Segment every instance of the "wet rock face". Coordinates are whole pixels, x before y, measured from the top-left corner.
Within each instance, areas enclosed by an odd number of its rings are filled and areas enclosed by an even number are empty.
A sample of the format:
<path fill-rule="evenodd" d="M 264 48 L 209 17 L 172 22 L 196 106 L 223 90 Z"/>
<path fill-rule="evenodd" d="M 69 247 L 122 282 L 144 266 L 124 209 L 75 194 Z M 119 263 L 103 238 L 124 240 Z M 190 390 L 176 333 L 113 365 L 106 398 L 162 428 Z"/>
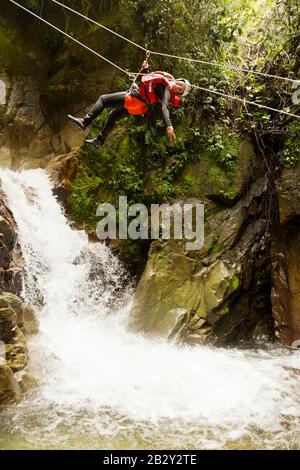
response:
<path fill-rule="evenodd" d="M 0 289 L 18 294 L 20 293 L 22 287 L 21 276 L 22 256 L 17 241 L 16 225 L 12 214 L 8 208 L 6 198 L 0 188 Z"/>
<path fill-rule="evenodd" d="M 141 280 L 136 293 L 136 305 L 132 313 L 134 319 L 131 326 L 148 333 L 165 336 L 172 336 L 189 323 L 193 333 L 216 323 L 221 316 L 227 313 L 225 305 L 226 301 L 239 285 L 240 264 L 226 260 L 216 260 L 206 267 L 201 260 L 193 259 L 178 253 L 178 244 L 157 242 L 153 244 L 146 269 Z"/>
<path fill-rule="evenodd" d="M 0 163 L 2 167 L 6 167 L 14 169 L 44 167 L 55 155 L 65 153 L 73 146 L 79 146 L 82 142 L 83 137 L 69 122 L 62 127 L 58 133 L 52 129 L 42 111 L 40 101 L 41 97 L 40 88 L 40 84 L 34 80 L 34 77 L 11 77 L 4 72 L 0 72 Z"/>
<path fill-rule="evenodd" d="M 15 312 L 12 308 L 8 307 L 9 308 L 1 308 L 0 311 L 0 337 L 2 341 L 6 344 L 7 344 L 13 340 L 15 336 L 16 332 L 17 324 L 17 317 Z"/>
<path fill-rule="evenodd" d="M 29 385 L 29 381 L 25 381 L 27 385 L 20 388 L 18 381 L 24 382 L 23 374 L 18 380 L 13 374 L 25 369 L 28 363 L 28 350 L 26 340 L 26 336 L 37 333 L 38 329 L 38 322 L 34 312 L 29 306 L 25 304 L 17 294 L 20 294 L 22 288 L 21 275 L 21 270 L 23 262 L 21 250 L 17 242 L 17 228 L 12 214 L 8 208 L 5 196 L 0 189 L 0 406 L 18 402 L 21 398 L 22 394 L 21 390 L 25 389 Z"/>
<path fill-rule="evenodd" d="M 12 78 L 3 73 L 0 76 L 0 159 L 1 165 L 11 168 L 16 168 L 23 167 L 27 168 L 40 166 L 40 160 L 44 158 L 49 159 L 54 155 L 54 151 L 52 143 L 53 132 L 47 124 L 40 108 L 40 95 L 38 86 L 33 79 L 17 77 Z"/>
<path fill-rule="evenodd" d="M 76 152 L 72 152 L 65 155 L 61 155 L 54 158 L 49 162 L 45 168 L 50 175 L 51 179 L 53 183 L 53 192 L 66 211 L 68 211 L 69 207 L 69 197 L 71 193 L 72 189 L 73 182 L 76 176 L 77 172 L 78 164 L 78 160 Z"/>
<path fill-rule="evenodd" d="M 292 169 L 284 170 L 279 176 L 274 187 L 275 177 L 261 176 L 247 188 L 246 194 L 237 202 L 233 202 L 230 209 L 219 210 L 206 219 L 207 229 L 204 247 L 198 252 L 186 254 L 180 242 L 172 240 L 164 242 L 153 242 L 147 265 L 136 292 L 131 324 L 133 328 L 146 333 L 179 338 L 190 343 L 205 343 L 228 344 L 263 336 L 268 336 L 287 346 L 299 345 L 300 337 L 300 199 L 300 165 Z"/>
<path fill-rule="evenodd" d="M 152 243 L 147 266 L 136 291 L 135 302 L 131 317 L 131 327 L 136 330 L 165 337 L 176 337 L 188 343 L 199 344 L 210 342 L 221 344 L 228 344 L 267 335 L 272 336 L 273 329 L 270 303 L 271 293 L 270 238 L 267 233 L 267 223 L 265 200 L 268 189 L 267 180 L 262 178 L 253 184 L 247 195 L 231 208 L 222 210 L 206 219 L 208 230 L 203 248 L 197 251 L 186 252 L 184 242 L 175 240 L 163 241 L 159 240 Z"/>
<path fill-rule="evenodd" d="M 22 369 L 27 365 L 28 359 L 28 354 L 26 342 L 24 335 L 20 329 L 23 325 L 23 312 L 24 308 L 21 299 L 13 294 L 7 293 L 2 293 L 0 296 L 0 338 L 4 345 L 3 357 L 5 364 L 11 368 L 15 372 Z"/>
<path fill-rule="evenodd" d="M 284 170 L 281 176 L 277 182 L 277 186 L 279 206 L 279 225 L 272 246 L 272 298 L 273 314 L 275 322 L 275 333 L 278 340 L 283 344 L 288 346 L 292 346 L 294 342 L 300 340 L 300 272 L 299 268 L 300 264 L 300 165 L 290 170 Z"/>
<path fill-rule="evenodd" d="M 0 407 L 6 405 L 14 404 L 20 401 L 22 397 L 21 389 L 13 373 L 9 367 L 0 363 Z"/>
<path fill-rule="evenodd" d="M 23 370 L 27 366 L 28 360 L 28 352 L 25 335 L 36 333 L 38 330 L 38 324 L 33 310 L 22 301 L 19 296 L 14 294 L 20 294 L 22 288 L 21 275 L 21 270 L 23 261 L 21 252 L 17 242 L 17 228 L 12 214 L 8 208 L 5 196 L 0 189 L 0 405 L 9 404 L 19 401 L 21 397 L 21 390 L 13 373 Z"/>
<path fill-rule="evenodd" d="M 27 305 L 17 296 L 9 292 L 2 292 L 0 295 L 0 405 L 10 404 L 20 400 L 21 396 L 21 390 L 29 387 L 30 383 L 34 381 L 33 377 L 31 382 L 28 379 L 30 373 L 25 373 L 28 362 L 28 350 L 25 337 L 38 332 L 38 322 L 32 309 Z M 18 373 L 25 369 L 24 373 L 14 376 L 13 373 Z"/>

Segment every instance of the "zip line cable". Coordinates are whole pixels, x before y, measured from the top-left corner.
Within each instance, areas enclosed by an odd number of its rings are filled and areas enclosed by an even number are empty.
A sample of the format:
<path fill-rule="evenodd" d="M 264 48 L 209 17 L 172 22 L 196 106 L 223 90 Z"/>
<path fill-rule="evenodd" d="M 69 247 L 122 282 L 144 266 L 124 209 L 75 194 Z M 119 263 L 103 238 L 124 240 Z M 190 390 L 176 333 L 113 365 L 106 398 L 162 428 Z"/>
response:
<path fill-rule="evenodd" d="M 160 56 L 172 58 L 180 60 L 184 60 L 190 62 L 198 63 L 206 65 L 210 65 L 221 68 L 225 67 L 234 71 L 238 71 L 247 73 L 251 73 L 260 76 L 264 77 L 277 79 L 295 84 L 299 84 L 299 80 L 287 77 L 283 77 L 267 73 L 256 71 L 252 69 L 242 68 L 241 67 L 229 64 L 225 64 L 223 65 L 216 62 L 202 61 L 204 60 L 190 58 L 181 56 L 174 55 L 160 52 L 150 51 L 151 54 Z"/>
<path fill-rule="evenodd" d="M 114 31 L 100 23 L 75 10 L 68 6 L 58 1 L 54 0 L 52 0 L 53 2 L 70 11 L 83 18 L 92 23 L 113 34 L 127 42 L 144 51 L 145 52 L 147 52 L 147 49 L 131 40 Z"/>
<path fill-rule="evenodd" d="M 282 110 L 267 106 L 256 102 L 250 101 L 244 98 L 240 98 L 240 97 L 234 95 L 230 95 L 219 91 L 203 87 L 198 85 L 190 84 L 191 88 L 198 89 L 202 91 L 210 93 L 215 94 L 222 97 L 232 99 L 230 100 L 235 100 L 245 104 L 245 103 L 269 110 L 275 112 L 293 117 L 300 119 L 300 115 L 298 115 Z M 151 75 L 151 73 L 147 74 L 141 73 L 129 73 L 130 76 L 138 76 Z M 152 75 L 155 76 L 155 72 L 152 72 Z"/>
<path fill-rule="evenodd" d="M 116 64 L 75 38 L 67 33 L 46 20 L 25 7 L 14 0 L 8 0 L 13 4 L 25 11 L 67 37 L 105 61 L 122 72 L 126 74 L 129 78 L 133 76 L 136 77 L 140 75 L 147 75 L 140 73 L 131 73 Z M 299 119 L 300 119 L 300 116 L 287 111 L 281 110 L 264 105 L 254 102 L 235 96 L 224 93 L 214 90 L 209 89 L 201 86 L 191 84 L 192 87 L 203 91 L 234 100 L 252 105 L 275 112 L 279 114 L 282 114 Z M 146 50 L 147 54 L 152 52 Z"/>
<path fill-rule="evenodd" d="M 271 78 L 275 78 L 281 80 L 296 83 L 300 81 L 298 80 L 287 77 L 283 77 L 271 74 L 240 67 L 234 65 L 228 64 L 223 65 L 216 62 L 212 62 L 175 55 L 154 51 L 149 50 L 113 30 L 94 20 L 57 0 L 51 0 L 56 4 L 66 9 L 79 16 L 96 25 L 116 36 L 133 45 L 147 53 L 154 55 L 172 58 L 185 61 L 198 63 L 206 65 L 210 65 L 222 68 L 226 67 L 235 71 L 239 71 L 248 73 L 252 73 L 258 75 Z"/>
<path fill-rule="evenodd" d="M 220 92 L 215 90 L 211 90 L 200 86 L 191 84 L 191 87 L 197 89 L 208 92 L 227 98 L 238 101 L 245 104 L 246 103 L 252 105 L 275 112 L 299 119 L 300 119 L 300 116 L 289 112 L 287 111 L 281 110 L 274 108 L 258 103 L 247 100 L 246 99 Z"/>
<path fill-rule="evenodd" d="M 111 61 L 83 43 L 67 33 L 46 20 L 42 17 L 36 14 L 22 5 L 18 3 L 14 0 L 9 0 L 9 1 L 30 14 L 46 24 L 75 42 L 96 55 L 100 58 L 129 76 L 129 72 L 124 69 Z"/>

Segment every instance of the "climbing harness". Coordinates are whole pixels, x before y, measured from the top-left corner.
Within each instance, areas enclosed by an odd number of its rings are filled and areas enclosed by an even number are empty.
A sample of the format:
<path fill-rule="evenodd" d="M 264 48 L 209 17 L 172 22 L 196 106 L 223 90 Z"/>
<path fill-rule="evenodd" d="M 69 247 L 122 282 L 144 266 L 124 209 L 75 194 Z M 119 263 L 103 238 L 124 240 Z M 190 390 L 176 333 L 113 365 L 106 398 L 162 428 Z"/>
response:
<path fill-rule="evenodd" d="M 175 80 L 174 76 L 168 73 L 160 71 L 156 71 L 149 74 L 142 75 L 139 89 L 141 98 L 147 102 L 151 104 L 156 103 L 161 101 L 158 97 L 155 91 L 157 86 L 161 83 L 165 85 L 168 89 L 171 97 L 170 100 L 171 105 L 175 108 L 179 108 L 181 104 L 181 100 L 179 96 L 174 93 L 173 89 L 172 84 Z"/>

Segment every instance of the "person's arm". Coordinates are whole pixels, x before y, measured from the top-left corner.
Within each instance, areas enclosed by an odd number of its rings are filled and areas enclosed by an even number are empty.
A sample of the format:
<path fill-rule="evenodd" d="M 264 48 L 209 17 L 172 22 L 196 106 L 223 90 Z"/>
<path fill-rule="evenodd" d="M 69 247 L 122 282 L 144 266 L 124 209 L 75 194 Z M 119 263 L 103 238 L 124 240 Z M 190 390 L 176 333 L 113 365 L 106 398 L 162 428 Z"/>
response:
<path fill-rule="evenodd" d="M 168 135 L 171 140 L 176 140 L 176 137 L 173 126 L 171 121 L 170 114 L 168 107 L 171 97 L 171 95 L 168 89 L 169 88 L 165 88 L 162 100 L 162 110 L 163 116 L 167 126 L 167 131 Z"/>
<path fill-rule="evenodd" d="M 148 61 L 146 60 L 142 63 L 138 78 L 141 79 L 141 74 L 146 74 L 150 73 L 150 66 Z M 139 86 L 138 86 L 136 82 L 130 89 L 130 94 L 136 98 L 141 100 L 140 95 Z"/>
<path fill-rule="evenodd" d="M 145 60 L 142 65 L 141 67 L 141 71 L 140 72 L 144 74 L 146 74 L 150 73 L 150 65 L 148 61 L 146 60 Z"/>

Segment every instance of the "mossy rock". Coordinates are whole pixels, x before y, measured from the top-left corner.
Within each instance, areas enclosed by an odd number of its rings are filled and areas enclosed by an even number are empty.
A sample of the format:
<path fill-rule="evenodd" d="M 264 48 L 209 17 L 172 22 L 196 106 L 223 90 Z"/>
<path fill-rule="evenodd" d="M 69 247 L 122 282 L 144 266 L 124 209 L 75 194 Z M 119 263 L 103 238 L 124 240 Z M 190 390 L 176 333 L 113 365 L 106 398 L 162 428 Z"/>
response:
<path fill-rule="evenodd" d="M 0 406 L 10 405 L 18 402 L 22 399 L 22 394 L 21 389 L 11 369 L 6 365 L 0 364 Z"/>
<path fill-rule="evenodd" d="M 2 292 L 0 295 L 0 309 L 9 307 L 13 310 L 14 310 L 17 316 L 17 321 L 18 325 L 22 326 L 23 324 L 23 317 L 24 305 L 22 300 L 17 296 L 9 292 Z"/>
<path fill-rule="evenodd" d="M 5 363 L 15 372 L 19 371 L 25 368 L 28 363 L 28 350 L 26 340 L 24 334 L 19 330 L 17 330 L 14 337 L 9 344 L 6 344 L 5 349 L 6 360 Z"/>
<path fill-rule="evenodd" d="M 10 307 L 3 307 L 5 308 L 0 308 L 0 340 L 4 341 L 6 343 L 12 341 L 15 335 L 16 330 L 17 326 L 17 316 L 15 311 Z"/>
<path fill-rule="evenodd" d="M 199 323 L 196 328 L 200 329 L 207 322 L 214 324 L 218 319 L 217 315 L 221 316 L 227 313 L 223 306 L 226 301 L 239 286 L 237 282 L 239 270 L 239 265 L 221 260 L 216 261 L 208 267 L 203 267 L 200 260 L 194 259 L 185 254 L 182 242 L 171 240 L 166 242 L 159 241 L 152 244 L 146 268 L 137 288 L 134 305 L 131 315 L 131 327 L 136 330 L 165 337 L 172 336 L 177 329 L 179 320 L 185 314 L 186 325 L 188 329 L 189 322 L 195 317 Z"/>

